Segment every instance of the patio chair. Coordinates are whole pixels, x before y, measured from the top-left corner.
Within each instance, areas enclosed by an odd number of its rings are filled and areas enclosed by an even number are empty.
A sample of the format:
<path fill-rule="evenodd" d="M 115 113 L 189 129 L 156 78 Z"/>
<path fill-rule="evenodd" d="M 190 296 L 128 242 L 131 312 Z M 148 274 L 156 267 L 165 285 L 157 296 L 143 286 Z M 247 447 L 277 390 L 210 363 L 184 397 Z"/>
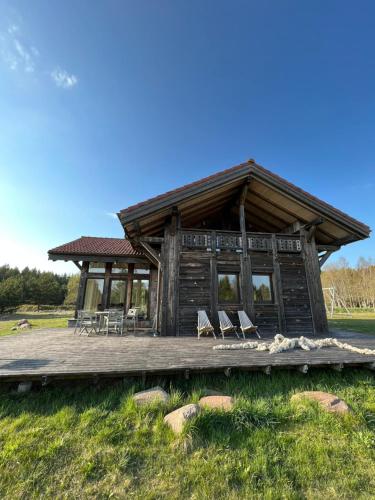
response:
<path fill-rule="evenodd" d="M 245 335 L 247 332 L 252 333 L 256 333 L 259 339 L 260 337 L 261 339 L 260 333 L 259 335 L 258 327 L 254 325 L 248 316 L 245 311 L 238 311 L 238 315 L 240 323 L 240 328 L 242 332 L 243 337 L 245 340 Z"/>
<path fill-rule="evenodd" d="M 139 308 L 135 307 L 128 309 L 128 311 L 126 317 L 127 320 L 132 320 L 133 324 L 133 330 L 135 331 L 137 327 L 138 318 L 139 312 Z"/>
<path fill-rule="evenodd" d="M 106 334 L 108 335 L 110 331 L 111 332 L 118 333 L 123 336 L 124 326 L 124 312 L 120 310 L 109 310 L 107 315 L 104 317 L 105 321 Z"/>
<path fill-rule="evenodd" d="M 90 311 L 80 310 L 77 314 L 77 320 L 75 329 L 74 334 L 78 331 L 79 336 L 80 335 L 86 332 L 88 335 L 93 332 L 98 333 L 98 323 L 96 314 Z"/>
<path fill-rule="evenodd" d="M 238 339 L 239 337 L 237 330 L 237 326 L 233 325 L 226 312 L 224 311 L 218 311 L 220 327 L 221 332 L 223 339 L 225 338 L 225 334 L 227 333 L 234 332 L 236 335 Z"/>
<path fill-rule="evenodd" d="M 200 338 L 201 334 L 207 334 L 212 333 L 214 338 L 216 339 L 216 334 L 215 336 L 214 328 L 210 322 L 210 321 L 205 310 L 202 310 L 198 311 L 198 323 L 197 327 L 198 335 L 198 341 Z"/>

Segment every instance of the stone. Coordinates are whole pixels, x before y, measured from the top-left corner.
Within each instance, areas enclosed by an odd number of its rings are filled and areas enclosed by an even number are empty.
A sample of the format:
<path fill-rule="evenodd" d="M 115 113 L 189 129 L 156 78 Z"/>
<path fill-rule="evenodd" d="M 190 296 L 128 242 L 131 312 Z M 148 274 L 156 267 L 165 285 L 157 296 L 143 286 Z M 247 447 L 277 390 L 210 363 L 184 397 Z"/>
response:
<path fill-rule="evenodd" d="M 17 326 L 19 326 L 19 327 L 24 324 L 29 324 L 29 321 L 26 319 L 22 319 L 18 321 Z"/>
<path fill-rule="evenodd" d="M 17 326 L 13 326 L 11 329 L 11 331 L 16 331 L 17 330 Z"/>
<path fill-rule="evenodd" d="M 154 403 L 154 402 L 158 402 L 167 403 L 169 400 L 169 395 L 165 390 L 158 386 L 144 391 L 133 394 L 133 398 L 135 402 L 138 406 L 141 406 Z"/>
<path fill-rule="evenodd" d="M 199 404 L 202 408 L 217 409 L 225 411 L 229 411 L 233 409 L 234 401 L 232 397 L 223 395 L 213 395 L 204 397 L 199 400 Z"/>
<path fill-rule="evenodd" d="M 31 329 L 31 324 L 29 323 L 24 323 L 20 325 L 19 328 L 22 329 Z"/>
<path fill-rule="evenodd" d="M 171 428 L 176 434 L 180 434 L 184 428 L 184 424 L 189 420 L 198 416 L 201 410 L 199 405 L 195 404 L 189 404 L 175 410 L 164 417 L 164 422 L 171 427 Z"/>
<path fill-rule="evenodd" d="M 348 405 L 342 400 L 336 396 L 336 395 L 320 391 L 305 391 L 300 393 L 295 394 L 291 397 L 291 401 L 299 401 L 305 399 L 313 401 L 317 401 L 326 411 L 333 413 L 341 413 L 339 414 L 347 413 L 351 411 Z"/>
<path fill-rule="evenodd" d="M 23 394 L 31 391 L 32 383 L 31 381 L 24 381 L 26 382 L 21 382 L 18 384 L 17 393 L 19 394 Z"/>

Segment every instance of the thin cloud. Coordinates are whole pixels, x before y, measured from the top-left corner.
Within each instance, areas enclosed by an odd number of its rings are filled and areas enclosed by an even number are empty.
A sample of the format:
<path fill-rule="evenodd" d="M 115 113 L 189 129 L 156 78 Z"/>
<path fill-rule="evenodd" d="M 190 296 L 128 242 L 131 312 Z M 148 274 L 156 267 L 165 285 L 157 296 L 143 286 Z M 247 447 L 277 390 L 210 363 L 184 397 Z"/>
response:
<path fill-rule="evenodd" d="M 74 74 L 70 74 L 65 70 L 59 68 L 55 68 L 51 73 L 50 75 L 56 86 L 61 87 L 67 89 L 69 89 L 75 86 L 78 82 L 78 78 Z"/>
<path fill-rule="evenodd" d="M 78 77 L 74 74 L 67 71 L 59 66 L 57 66 L 51 71 L 41 67 L 40 62 L 40 54 L 39 49 L 23 36 L 19 25 L 11 22 L 4 31 L 0 32 L 0 59 L 12 72 L 22 72 L 30 74 L 35 74 L 35 76 L 45 75 L 47 73 L 56 86 L 65 89 L 70 89 L 77 85 L 78 81 Z"/>

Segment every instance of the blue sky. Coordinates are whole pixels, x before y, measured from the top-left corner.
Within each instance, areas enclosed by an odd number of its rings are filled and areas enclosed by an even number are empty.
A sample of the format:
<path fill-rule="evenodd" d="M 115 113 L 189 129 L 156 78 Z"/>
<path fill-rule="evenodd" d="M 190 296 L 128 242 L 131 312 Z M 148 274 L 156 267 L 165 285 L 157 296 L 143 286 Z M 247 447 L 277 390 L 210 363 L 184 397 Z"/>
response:
<path fill-rule="evenodd" d="M 0 263 L 72 272 L 74 265 L 47 262 L 47 249 L 83 235 L 123 236 L 121 225 L 111 214 L 131 204 L 251 158 L 285 178 L 366 223 L 375 227 L 375 36 L 373 26 L 375 3 L 370 1 L 207 1 L 46 1 L 0 1 L 0 204 L 1 230 Z M 344 256 L 354 265 L 359 256 L 375 257 L 373 238 L 346 247 L 336 257 Z"/>

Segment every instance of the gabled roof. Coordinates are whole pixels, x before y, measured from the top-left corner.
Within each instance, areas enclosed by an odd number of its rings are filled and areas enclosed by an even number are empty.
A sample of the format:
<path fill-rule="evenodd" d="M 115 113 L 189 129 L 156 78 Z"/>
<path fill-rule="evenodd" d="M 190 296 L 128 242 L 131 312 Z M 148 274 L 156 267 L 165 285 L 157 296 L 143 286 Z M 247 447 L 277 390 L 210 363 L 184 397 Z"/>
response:
<path fill-rule="evenodd" d="M 86 256 L 99 257 L 109 257 L 113 258 L 118 257 L 142 257 L 143 254 L 134 249 L 130 241 L 124 238 L 113 238 L 97 237 L 83 236 L 75 240 L 64 244 L 48 251 L 49 258 L 53 260 L 59 260 L 59 257 L 73 258 L 76 257 L 79 261 L 78 257 Z"/>
<path fill-rule="evenodd" d="M 343 243 L 368 237 L 371 229 L 366 225 L 305 191 L 254 162 L 250 160 L 241 164 L 129 207 L 120 211 L 118 216 L 127 234 L 131 237 L 138 233 L 145 235 L 156 235 L 162 232 L 166 217 L 170 215 L 172 207 L 177 207 L 180 213 L 182 226 L 193 225 L 208 214 L 225 209 L 237 198 L 245 182 L 250 182 L 245 205 L 247 219 L 255 231 L 274 232 L 282 232 L 290 225 L 297 221 L 305 223 L 311 222 L 319 217 L 324 219 L 324 223 L 317 227 L 317 241 L 327 244 L 337 242 Z"/>

